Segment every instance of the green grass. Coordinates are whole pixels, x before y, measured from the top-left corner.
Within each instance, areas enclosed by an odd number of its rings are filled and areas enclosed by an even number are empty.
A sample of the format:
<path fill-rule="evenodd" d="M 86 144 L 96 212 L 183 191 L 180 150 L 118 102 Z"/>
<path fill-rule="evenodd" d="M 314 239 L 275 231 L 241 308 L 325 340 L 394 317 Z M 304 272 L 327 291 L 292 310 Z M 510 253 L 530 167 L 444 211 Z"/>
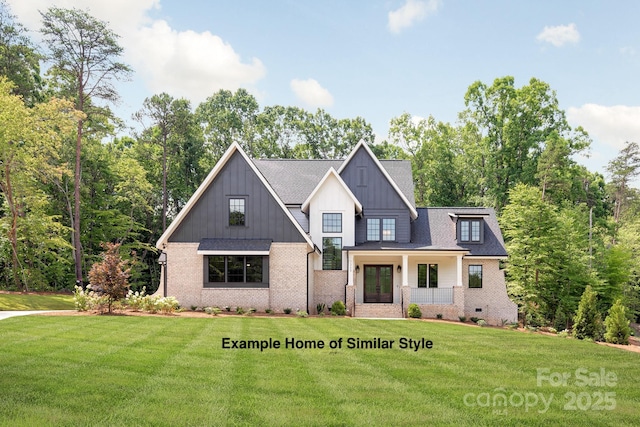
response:
<path fill-rule="evenodd" d="M 75 308 L 73 299 L 73 295 L 59 294 L 52 294 L 48 295 L 38 294 L 6 293 L 0 293 L 0 311 L 13 311 L 36 310 L 72 310 Z"/>
<path fill-rule="evenodd" d="M 316 425 L 321 426 L 398 425 L 530 425 L 631 426 L 640 424 L 640 354 L 585 342 L 513 331 L 429 322 L 360 320 L 345 318 L 299 318 L 239 317 L 179 318 L 108 316 L 30 316 L 0 321 L 0 425 L 12 426 L 51 425 L 146 425 L 150 426 L 199 425 Z M 223 337 L 248 340 L 284 339 L 321 340 L 328 346 L 330 341 L 343 338 L 343 349 L 222 349 Z M 347 349 L 344 342 L 349 337 L 368 339 L 376 337 L 395 341 L 393 349 Z M 593 375 L 616 374 L 615 385 L 580 386 L 574 377 L 578 367 Z M 536 371 L 547 368 L 550 374 L 571 373 L 567 385 L 554 387 L 546 381 L 538 387 Z M 424 338 L 433 341 L 433 349 L 415 351 L 397 348 L 399 337 Z M 593 409 L 599 394 L 614 393 L 615 410 Z M 535 395 L 553 399 L 546 412 L 542 403 L 526 408 L 518 399 Z M 492 399 L 502 393 L 513 400 L 505 406 L 483 406 L 485 397 Z M 565 407 L 573 393 L 581 399 L 575 411 Z"/>

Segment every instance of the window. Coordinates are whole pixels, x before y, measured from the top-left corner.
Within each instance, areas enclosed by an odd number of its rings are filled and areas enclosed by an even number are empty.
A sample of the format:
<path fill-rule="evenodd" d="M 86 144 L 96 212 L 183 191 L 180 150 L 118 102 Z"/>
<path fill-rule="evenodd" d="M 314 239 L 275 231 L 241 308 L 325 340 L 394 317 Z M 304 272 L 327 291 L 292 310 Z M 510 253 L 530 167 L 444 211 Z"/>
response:
<path fill-rule="evenodd" d="M 323 240 L 323 270 L 342 270 L 342 238 L 328 237 L 330 238 L 325 237 Z"/>
<path fill-rule="evenodd" d="M 387 241 L 396 241 L 395 235 L 396 229 L 396 219 L 382 219 L 382 240 Z"/>
<path fill-rule="evenodd" d="M 342 213 L 323 213 L 323 233 L 342 233 Z"/>
<path fill-rule="evenodd" d="M 380 219 L 367 219 L 367 241 L 379 241 L 380 239 Z"/>
<path fill-rule="evenodd" d="M 396 241 L 396 218 L 390 218 L 380 219 L 378 218 L 367 218 L 367 241 Z"/>
<path fill-rule="evenodd" d="M 418 264 L 418 288 L 438 288 L 438 264 Z"/>
<path fill-rule="evenodd" d="M 482 288 L 482 265 L 469 265 L 469 288 Z"/>
<path fill-rule="evenodd" d="M 474 220 L 460 220 L 459 225 L 460 234 L 459 238 L 461 242 L 481 243 L 483 239 L 482 238 L 482 223 L 480 219 L 476 219 Z"/>
<path fill-rule="evenodd" d="M 225 256 L 210 256 L 209 259 L 208 282 L 225 282 Z"/>
<path fill-rule="evenodd" d="M 263 256 L 208 256 L 208 283 L 240 284 L 249 283 L 264 283 L 263 266 Z"/>
<path fill-rule="evenodd" d="M 471 241 L 475 242 L 479 242 L 480 240 L 480 221 L 471 221 Z"/>
<path fill-rule="evenodd" d="M 231 198 L 229 201 L 229 226 L 245 226 L 245 199 Z"/>

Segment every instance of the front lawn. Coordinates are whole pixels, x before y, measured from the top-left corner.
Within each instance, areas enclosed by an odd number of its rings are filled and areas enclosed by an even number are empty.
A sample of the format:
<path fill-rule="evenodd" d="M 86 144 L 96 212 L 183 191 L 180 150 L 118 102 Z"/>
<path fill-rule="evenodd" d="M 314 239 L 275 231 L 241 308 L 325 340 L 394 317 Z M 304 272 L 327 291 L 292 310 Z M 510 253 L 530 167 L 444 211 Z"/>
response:
<path fill-rule="evenodd" d="M 71 310 L 75 309 L 73 295 L 69 294 L 33 294 L 0 292 L 0 311 L 13 311 L 36 310 Z"/>
<path fill-rule="evenodd" d="M 505 330 L 420 321 L 388 321 L 330 318 L 211 317 L 199 318 L 112 316 L 30 316 L 0 321 L 0 425 L 301 425 L 399 425 L 590 425 L 632 426 L 640 424 L 640 354 L 574 340 Z M 347 348 L 349 338 L 380 343 L 394 341 L 388 349 Z M 433 348 L 399 349 L 401 338 L 433 342 Z M 252 347 L 264 340 L 272 348 L 223 348 L 223 338 L 226 346 Z M 304 349 L 284 348 L 294 338 L 297 346 L 316 347 Z M 341 340 L 342 348 L 331 349 Z"/>

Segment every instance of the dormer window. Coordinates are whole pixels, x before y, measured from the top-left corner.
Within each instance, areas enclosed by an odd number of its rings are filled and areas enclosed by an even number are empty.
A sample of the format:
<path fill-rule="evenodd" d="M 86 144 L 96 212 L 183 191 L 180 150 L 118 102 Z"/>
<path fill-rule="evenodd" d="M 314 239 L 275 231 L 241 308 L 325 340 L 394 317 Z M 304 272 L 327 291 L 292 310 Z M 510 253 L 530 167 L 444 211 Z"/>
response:
<path fill-rule="evenodd" d="M 466 243 L 482 243 L 484 239 L 483 238 L 483 219 L 459 219 L 458 224 L 458 228 L 459 232 L 458 237 L 459 242 Z"/>

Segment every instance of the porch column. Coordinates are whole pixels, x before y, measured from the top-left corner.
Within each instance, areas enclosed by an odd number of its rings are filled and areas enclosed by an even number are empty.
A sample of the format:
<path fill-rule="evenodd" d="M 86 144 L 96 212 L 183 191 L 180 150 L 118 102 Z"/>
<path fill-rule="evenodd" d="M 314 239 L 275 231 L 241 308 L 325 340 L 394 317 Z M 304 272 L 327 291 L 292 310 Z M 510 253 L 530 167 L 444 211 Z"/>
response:
<path fill-rule="evenodd" d="M 354 263 L 354 255 L 350 254 L 349 253 L 348 260 L 348 266 L 349 264 L 348 273 L 348 279 L 347 284 L 350 285 L 355 285 L 354 278 L 354 271 L 356 267 Z"/>
<path fill-rule="evenodd" d="M 457 273 L 456 286 L 458 286 L 462 287 L 463 285 L 463 274 L 462 259 L 462 255 L 458 255 L 457 258 Z"/>
<path fill-rule="evenodd" d="M 408 255 L 403 255 L 402 260 L 402 286 L 409 286 L 408 277 L 409 272 L 408 261 Z"/>

